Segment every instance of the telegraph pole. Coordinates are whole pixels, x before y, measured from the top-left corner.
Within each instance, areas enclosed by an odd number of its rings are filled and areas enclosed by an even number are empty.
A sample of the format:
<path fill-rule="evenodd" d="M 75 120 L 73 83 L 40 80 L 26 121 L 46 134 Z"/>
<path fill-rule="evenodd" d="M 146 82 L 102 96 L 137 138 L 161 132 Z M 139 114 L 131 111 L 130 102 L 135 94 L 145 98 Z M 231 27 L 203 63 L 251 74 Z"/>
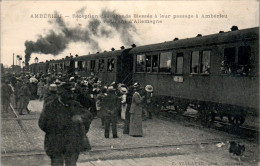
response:
<path fill-rule="evenodd" d="M 12 69 L 14 73 L 14 52 L 13 54 L 13 66 Z"/>

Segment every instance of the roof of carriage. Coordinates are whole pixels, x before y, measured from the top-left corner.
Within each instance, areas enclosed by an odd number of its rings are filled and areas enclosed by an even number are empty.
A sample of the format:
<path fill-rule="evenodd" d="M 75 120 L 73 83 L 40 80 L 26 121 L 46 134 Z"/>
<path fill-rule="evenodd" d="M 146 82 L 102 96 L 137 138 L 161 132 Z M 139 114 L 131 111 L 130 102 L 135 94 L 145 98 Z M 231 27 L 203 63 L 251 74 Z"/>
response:
<path fill-rule="evenodd" d="M 245 40 L 258 39 L 259 34 L 259 27 L 254 27 L 256 28 L 251 28 L 247 29 L 225 32 L 204 36 L 200 36 L 191 38 L 181 39 L 173 41 L 169 41 L 161 43 L 156 44 L 152 44 L 141 46 L 136 47 L 130 50 L 129 54 L 138 54 L 151 52 L 169 50 L 181 48 L 194 47 L 202 46 L 213 45 L 224 43 L 228 43 L 234 41 Z"/>
<path fill-rule="evenodd" d="M 107 51 L 99 53 L 92 54 L 80 56 L 73 58 L 78 61 L 88 59 L 98 59 L 113 57 L 122 56 L 124 52 L 128 52 L 131 48 L 128 48 L 126 49 L 117 50 L 113 51 L 108 51 L 107 53 Z"/>

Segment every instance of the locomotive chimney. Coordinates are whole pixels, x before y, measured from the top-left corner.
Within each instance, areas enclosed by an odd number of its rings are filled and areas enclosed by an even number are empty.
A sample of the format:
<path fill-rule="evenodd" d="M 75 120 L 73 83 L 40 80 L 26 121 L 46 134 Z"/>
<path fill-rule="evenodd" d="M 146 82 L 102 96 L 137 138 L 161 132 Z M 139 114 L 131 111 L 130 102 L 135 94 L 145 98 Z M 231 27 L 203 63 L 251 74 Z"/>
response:
<path fill-rule="evenodd" d="M 174 38 L 175 39 L 172 41 L 176 41 L 180 39 L 178 38 Z"/>
<path fill-rule="evenodd" d="M 126 48 L 123 46 L 120 47 L 122 51 L 124 49 Z"/>
<path fill-rule="evenodd" d="M 134 44 L 131 45 L 133 49 L 135 47 L 137 46 Z"/>
<path fill-rule="evenodd" d="M 116 48 L 111 48 L 112 51 L 116 50 L 114 49 Z"/>
<path fill-rule="evenodd" d="M 231 29 L 231 31 L 235 31 L 238 30 L 238 26 L 232 26 Z"/>
<path fill-rule="evenodd" d="M 195 37 L 203 37 L 201 36 L 203 35 L 199 34 Z"/>

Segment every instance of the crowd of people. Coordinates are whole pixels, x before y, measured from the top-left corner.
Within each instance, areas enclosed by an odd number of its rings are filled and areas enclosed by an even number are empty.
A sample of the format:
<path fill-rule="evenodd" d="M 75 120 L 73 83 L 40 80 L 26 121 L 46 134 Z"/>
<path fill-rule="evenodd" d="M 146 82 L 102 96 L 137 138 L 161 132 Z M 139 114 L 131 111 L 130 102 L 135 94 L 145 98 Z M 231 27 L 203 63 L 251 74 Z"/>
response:
<path fill-rule="evenodd" d="M 91 148 L 86 134 L 89 130 L 90 125 L 93 118 L 100 118 L 102 127 L 104 125 L 104 137 L 109 138 L 110 125 L 112 125 L 113 138 L 118 138 L 117 129 L 117 124 L 118 120 L 123 121 L 124 125 L 123 134 L 128 134 L 134 137 L 143 137 L 142 125 L 142 121 L 148 119 L 152 119 L 152 111 L 153 87 L 150 85 L 142 86 L 137 82 L 132 85 L 126 85 L 121 83 L 111 82 L 103 82 L 93 74 L 88 77 L 83 77 L 77 74 L 67 75 L 60 73 L 50 73 L 46 74 L 40 73 L 34 74 L 29 73 L 10 76 L 8 79 L 3 79 L 2 90 L 5 89 L 7 92 L 1 95 L 9 95 L 13 92 L 15 99 L 15 107 L 21 116 L 25 110 L 29 115 L 31 111 L 28 108 L 29 101 L 35 99 L 43 100 L 43 108 L 39 120 L 39 127 L 46 133 L 45 138 L 45 150 L 47 154 L 51 159 L 52 165 L 58 165 L 64 162 L 68 165 L 75 165 L 81 151 Z M 8 111 L 8 108 L 3 109 Z M 8 103 L 9 101 L 4 101 Z"/>

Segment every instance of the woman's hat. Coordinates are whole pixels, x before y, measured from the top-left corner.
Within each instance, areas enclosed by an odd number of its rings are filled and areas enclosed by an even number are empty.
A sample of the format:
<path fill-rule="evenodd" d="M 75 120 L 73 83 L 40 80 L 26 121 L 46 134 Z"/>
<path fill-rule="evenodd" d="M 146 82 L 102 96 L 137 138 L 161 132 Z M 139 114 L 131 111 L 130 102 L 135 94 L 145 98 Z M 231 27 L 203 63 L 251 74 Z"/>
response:
<path fill-rule="evenodd" d="M 120 91 L 123 95 L 124 94 L 128 93 L 128 92 L 127 88 L 123 87 L 122 87 Z"/>
<path fill-rule="evenodd" d="M 149 92 L 153 92 L 153 87 L 150 85 L 146 85 L 145 90 L 145 91 Z"/>

